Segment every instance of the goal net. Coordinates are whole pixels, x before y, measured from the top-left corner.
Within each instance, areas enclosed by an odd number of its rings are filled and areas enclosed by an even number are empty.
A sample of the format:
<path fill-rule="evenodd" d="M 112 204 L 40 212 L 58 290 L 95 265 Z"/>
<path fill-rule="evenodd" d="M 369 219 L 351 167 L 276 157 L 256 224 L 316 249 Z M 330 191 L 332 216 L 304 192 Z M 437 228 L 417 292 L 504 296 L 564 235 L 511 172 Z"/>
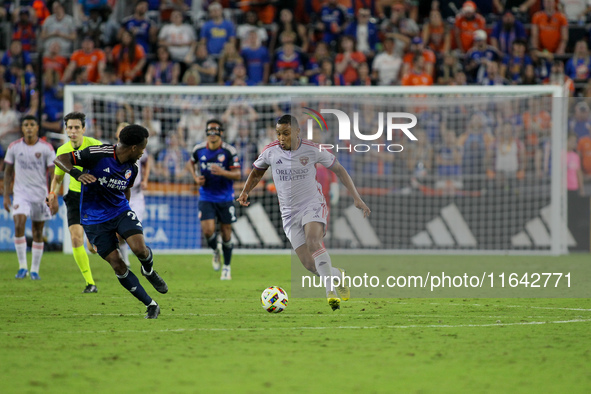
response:
<path fill-rule="evenodd" d="M 566 226 L 566 176 L 562 158 L 565 152 L 567 99 L 562 97 L 562 88 L 555 86 L 503 87 L 340 87 L 336 88 L 115 86 L 67 86 L 65 92 L 65 112 L 80 111 L 87 115 L 87 135 L 112 143 L 119 122 L 138 123 L 147 127 L 151 134 L 147 148 L 152 162 L 148 185 L 144 191 L 146 206 L 143 222 L 147 243 L 155 250 L 186 253 L 195 253 L 208 248 L 202 239 L 199 220 L 198 189 L 185 165 L 195 145 L 205 140 L 205 122 L 211 118 L 219 119 L 225 127 L 224 139 L 237 148 L 242 168 L 242 181 L 234 183 L 237 197 L 259 153 L 276 138 L 275 125 L 281 114 L 291 113 L 298 119 L 302 137 L 313 139 L 319 149 L 330 150 L 350 175 L 373 214 L 365 221 L 346 189 L 331 173 L 320 168 L 317 174 L 330 211 L 325 242 L 328 248 L 375 250 L 418 253 L 525 253 L 562 254 L 576 241 Z M 285 236 L 271 170 L 250 195 L 251 206 L 235 208 L 234 242 L 237 249 L 288 250 L 290 245 Z"/>

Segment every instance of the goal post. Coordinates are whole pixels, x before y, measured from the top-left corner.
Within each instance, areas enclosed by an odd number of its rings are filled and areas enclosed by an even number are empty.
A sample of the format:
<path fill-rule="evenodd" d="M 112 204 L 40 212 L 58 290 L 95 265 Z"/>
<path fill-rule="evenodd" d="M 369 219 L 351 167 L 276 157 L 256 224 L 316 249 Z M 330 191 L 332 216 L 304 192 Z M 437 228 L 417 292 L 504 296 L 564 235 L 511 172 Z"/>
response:
<path fill-rule="evenodd" d="M 293 112 L 299 120 L 303 139 L 314 130 L 322 131 L 321 143 L 334 146 L 333 152 L 349 172 L 372 211 L 369 220 L 361 221 L 344 186 L 330 189 L 340 197 L 330 202 L 330 219 L 326 241 L 332 249 L 361 250 L 365 253 L 458 253 L 481 254 L 565 254 L 573 239 L 566 226 L 566 168 L 564 160 L 569 102 L 560 86 L 364 87 L 275 87 L 163 86 L 68 86 L 64 93 L 64 112 L 81 111 L 87 115 L 87 133 L 106 142 L 112 142 L 117 121 L 140 123 L 152 130 L 148 149 L 154 160 L 154 168 L 146 194 L 148 212 L 143 221 L 147 240 L 154 250 L 170 253 L 210 253 L 202 244 L 199 224 L 198 193 L 193 181 L 178 165 L 195 144 L 204 138 L 204 122 L 208 117 L 220 119 L 224 123 L 226 142 L 241 141 L 237 151 L 243 158 L 243 182 L 252 163 L 265 145 L 273 140 L 276 120 L 281 113 Z M 234 243 L 241 252 L 285 252 L 289 246 L 282 229 L 279 209 L 272 179 L 267 176 L 251 196 L 252 205 L 247 208 L 236 206 L 238 220 L 234 226 Z M 371 151 L 366 153 L 358 152 L 356 148 L 372 144 L 364 138 L 374 133 L 380 119 L 385 130 L 379 143 L 386 142 L 387 113 L 396 113 L 389 118 L 395 123 L 402 112 L 415 114 L 417 122 L 413 129 L 429 142 L 429 148 L 420 147 L 398 130 L 392 131 L 392 143 L 402 146 L 402 152 Z M 516 159 L 525 164 L 525 173 L 512 176 L 510 170 L 499 156 L 505 153 L 497 135 L 505 123 L 511 123 L 517 142 L 513 145 L 508 141 L 506 150 L 519 149 Z M 487 162 L 475 173 L 447 173 L 452 168 L 466 166 L 466 144 L 487 140 L 482 152 Z M 336 109 L 347 114 L 351 122 L 351 141 L 339 141 L 337 117 L 327 109 Z M 425 149 L 431 152 L 427 168 L 411 168 L 412 155 Z M 461 164 L 440 164 L 455 158 L 454 153 L 444 146 L 444 134 L 454 138 Z M 482 136 L 474 137 L 469 130 L 479 120 L 471 120 L 474 114 L 481 120 Z M 64 236 L 64 252 L 71 253 L 70 237 Z M 352 129 L 359 122 L 360 136 Z M 361 126 L 364 118 L 368 122 L 367 129 Z M 237 182 L 236 194 L 243 183 Z"/>

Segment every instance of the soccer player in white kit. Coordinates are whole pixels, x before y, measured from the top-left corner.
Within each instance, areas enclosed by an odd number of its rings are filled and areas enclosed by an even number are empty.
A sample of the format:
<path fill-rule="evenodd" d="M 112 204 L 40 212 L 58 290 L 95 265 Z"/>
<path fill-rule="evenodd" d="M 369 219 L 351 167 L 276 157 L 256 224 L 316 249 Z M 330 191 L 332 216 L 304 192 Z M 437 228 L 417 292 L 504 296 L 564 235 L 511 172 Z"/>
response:
<path fill-rule="evenodd" d="M 40 280 L 39 270 L 44 248 L 43 234 L 44 222 L 52 218 L 50 209 L 44 201 L 48 193 L 48 171 L 52 179 L 54 165 L 55 153 L 54 148 L 48 143 L 38 137 L 39 125 L 35 117 L 27 114 L 21 121 L 21 127 L 24 137 L 10 144 L 5 157 L 4 186 L 4 209 L 12 214 L 15 225 L 14 243 L 20 268 L 14 278 L 24 279 L 29 272 L 26 253 L 27 247 L 25 233 L 25 228 L 27 217 L 31 217 L 33 238 L 32 249 L 32 260 L 30 274 L 30 278 L 34 280 Z M 14 192 L 12 206 L 10 199 L 11 192 Z M 14 180 L 14 185 L 11 191 L 12 180 Z"/>
<path fill-rule="evenodd" d="M 269 144 L 254 163 L 253 168 L 237 201 L 243 206 L 248 206 L 248 194 L 258 183 L 266 171 L 270 166 L 277 191 L 284 229 L 286 235 L 304 267 L 314 274 L 318 274 L 326 285 L 326 293 L 329 304 L 333 310 L 340 309 L 340 298 L 347 301 L 351 295 L 344 283 L 336 287 L 339 294 L 337 297 L 331 277 L 340 277 L 343 271 L 332 266 L 330 257 L 323 245 L 328 210 L 321 188 L 316 179 L 315 163 L 319 163 L 335 173 L 353 197 L 355 206 L 364 212 L 364 217 L 368 217 L 371 211 L 361 198 L 350 176 L 333 154 L 325 150 L 321 151 L 318 144 L 300 138 L 300 129 L 296 118 L 291 115 L 283 115 L 276 123 L 277 140 Z"/>
<path fill-rule="evenodd" d="M 130 191 L 130 197 L 129 202 L 131 210 L 135 212 L 139 221 L 142 222 L 145 215 L 145 197 L 143 191 L 147 186 L 151 168 L 151 163 L 150 156 L 146 150 L 144 155 L 138 160 L 138 174 L 135 182 Z M 123 259 L 126 265 L 130 268 L 129 255 L 129 248 L 126 242 L 121 237 L 119 248 Z M 121 130 L 125 127 L 129 125 L 129 123 L 123 122 L 118 125 L 116 133 L 116 140 L 118 141 Z"/>

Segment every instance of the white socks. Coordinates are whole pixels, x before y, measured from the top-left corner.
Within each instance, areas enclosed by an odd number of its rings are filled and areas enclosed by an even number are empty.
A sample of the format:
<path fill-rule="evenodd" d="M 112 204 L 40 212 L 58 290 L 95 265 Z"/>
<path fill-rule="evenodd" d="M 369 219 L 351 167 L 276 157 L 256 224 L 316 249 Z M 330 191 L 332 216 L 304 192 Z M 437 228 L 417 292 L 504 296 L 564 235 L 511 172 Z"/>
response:
<path fill-rule="evenodd" d="M 19 264 L 19 269 L 28 269 L 26 250 L 27 251 L 26 237 L 24 236 L 22 237 L 15 237 L 14 240 L 15 247 Z"/>
<path fill-rule="evenodd" d="M 40 264 L 44 249 L 44 242 L 34 242 L 33 240 L 32 247 L 32 257 L 31 272 L 35 272 L 37 273 L 39 272 Z"/>
<path fill-rule="evenodd" d="M 323 246 L 322 248 L 313 253 L 312 253 L 317 271 L 321 279 L 326 286 L 326 293 L 334 291 L 333 281 L 330 277 L 335 274 L 333 267 L 332 269 L 331 261 L 330 257 Z M 329 277 L 328 280 L 324 278 Z M 337 269 L 337 275 L 339 274 Z"/>

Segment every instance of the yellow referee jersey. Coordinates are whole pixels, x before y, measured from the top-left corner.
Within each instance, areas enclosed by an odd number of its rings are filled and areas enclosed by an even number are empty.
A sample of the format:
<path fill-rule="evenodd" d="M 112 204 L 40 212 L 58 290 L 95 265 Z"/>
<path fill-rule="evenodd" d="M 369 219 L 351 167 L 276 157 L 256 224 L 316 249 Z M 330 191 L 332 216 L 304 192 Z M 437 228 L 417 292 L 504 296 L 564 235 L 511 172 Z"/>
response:
<path fill-rule="evenodd" d="M 62 154 L 84 149 L 90 146 L 102 145 L 103 143 L 96 139 L 89 137 L 84 136 L 83 141 L 81 145 L 78 149 L 74 149 L 70 140 L 58 148 L 56 154 L 58 156 Z M 70 176 L 69 186 L 69 190 L 76 192 L 81 192 L 81 183 Z M 55 165 L 55 175 L 64 175 L 65 173 L 62 169 Z M 74 167 L 82 171 L 83 171 L 83 167 L 76 166 Z"/>

